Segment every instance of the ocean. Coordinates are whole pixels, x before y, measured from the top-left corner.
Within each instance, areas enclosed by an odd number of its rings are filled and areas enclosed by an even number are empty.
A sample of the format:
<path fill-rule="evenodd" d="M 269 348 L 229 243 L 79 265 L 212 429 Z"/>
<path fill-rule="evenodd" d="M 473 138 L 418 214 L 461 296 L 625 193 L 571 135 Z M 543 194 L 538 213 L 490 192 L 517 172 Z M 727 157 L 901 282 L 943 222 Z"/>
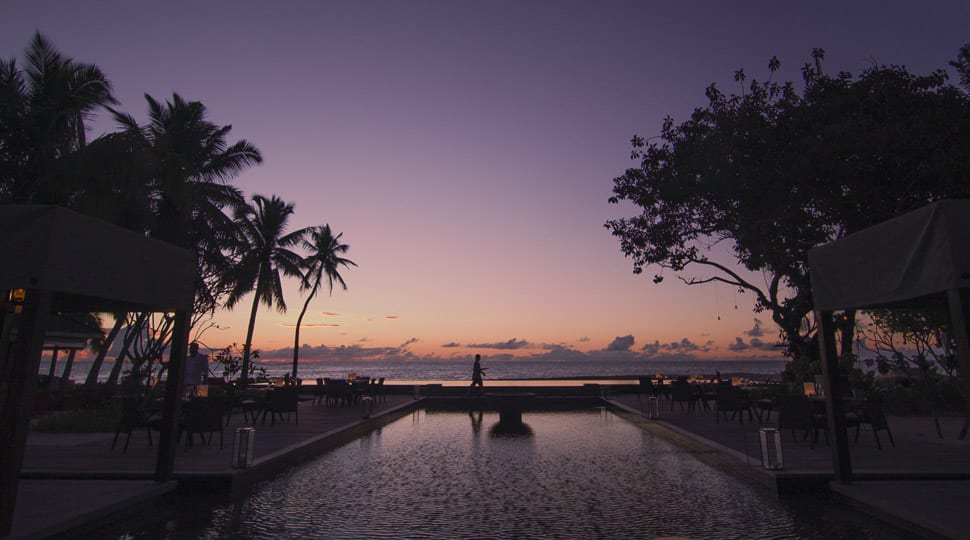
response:
<path fill-rule="evenodd" d="M 682 375 L 704 377 L 713 376 L 717 370 L 725 377 L 736 375 L 761 380 L 777 380 L 785 365 L 785 360 L 648 360 L 619 359 L 584 362 L 572 360 L 541 360 L 485 359 L 481 363 L 486 368 L 484 381 L 552 379 L 623 379 L 660 373 L 667 378 Z M 384 377 L 387 384 L 404 384 L 429 381 L 451 383 L 471 380 L 472 362 L 450 360 L 418 361 L 363 361 L 349 362 L 327 361 L 301 361 L 298 368 L 299 377 L 306 380 L 325 377 L 344 378 L 352 372 L 360 376 Z M 287 361 L 274 362 L 262 361 L 257 364 L 264 368 L 269 377 L 280 377 L 289 372 L 293 364 Z M 84 380 L 90 368 L 90 362 L 78 361 L 72 368 L 70 379 L 80 382 Z M 107 360 L 101 371 L 99 379 L 106 380 L 112 366 Z M 214 376 L 222 376 L 220 365 L 210 361 L 210 370 Z M 45 375 L 48 371 L 49 364 L 44 361 L 39 372 Z M 59 362 L 55 371 L 59 377 L 63 372 L 63 363 Z"/>

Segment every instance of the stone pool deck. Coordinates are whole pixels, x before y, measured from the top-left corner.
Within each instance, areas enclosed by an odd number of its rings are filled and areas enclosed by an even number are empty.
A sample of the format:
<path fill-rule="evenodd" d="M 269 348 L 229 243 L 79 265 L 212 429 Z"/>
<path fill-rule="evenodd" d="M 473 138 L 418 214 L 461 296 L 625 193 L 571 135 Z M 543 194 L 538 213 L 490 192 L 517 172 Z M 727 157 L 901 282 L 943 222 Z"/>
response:
<path fill-rule="evenodd" d="M 962 418 L 940 418 L 944 439 L 937 436 L 932 417 L 888 417 L 895 442 L 895 447 L 890 444 L 885 432 L 879 432 L 882 449 L 877 448 L 873 432 L 862 430 L 858 444 L 854 443 L 855 428 L 849 429 L 851 461 L 856 479 L 848 485 L 832 481 L 832 451 L 823 438 L 814 445 L 798 436 L 794 441 L 790 431 L 783 433 L 784 471 L 768 471 L 761 467 L 759 428 L 777 426 L 776 412 L 763 424 L 745 417 L 744 422 L 717 420 L 714 410 L 687 411 L 662 399 L 658 420 L 647 420 L 641 412 L 641 401 L 635 394 L 618 394 L 606 398 L 614 408 L 635 419 L 645 429 L 671 440 L 700 459 L 750 481 L 778 491 L 811 491 L 820 488 L 828 489 L 847 505 L 869 514 L 921 538 L 947 538 L 970 539 L 970 529 L 966 524 L 965 514 L 970 496 L 970 439 L 961 441 L 955 437 L 962 426 Z"/>
<path fill-rule="evenodd" d="M 352 440 L 417 408 L 413 395 L 387 394 L 386 401 L 375 404 L 373 412 L 365 419 L 361 406 L 330 406 L 301 402 L 298 421 L 245 423 L 241 413 L 234 414 L 224 432 L 224 444 L 220 449 L 218 433 L 214 435 L 211 445 L 199 444 L 198 437 L 190 449 L 181 444 L 176 451 L 173 483 L 160 484 L 153 482 L 156 446 L 150 446 L 145 429 L 133 431 L 127 452 L 122 452 L 126 435 L 120 436 L 115 450 L 111 448 L 114 433 L 68 434 L 29 433 L 14 518 L 12 538 L 45 538 L 55 535 L 82 535 L 87 526 L 123 509 L 145 503 L 175 489 L 177 483 L 231 496 L 244 492 L 252 483 L 267 479 L 279 472 Z M 235 428 L 247 426 L 256 428 L 253 465 L 245 470 L 230 467 Z M 158 432 L 152 436 L 157 445 Z"/>
<path fill-rule="evenodd" d="M 154 452 L 144 431 L 134 432 L 127 453 L 122 453 L 123 435 L 114 450 L 110 449 L 113 433 L 66 435 L 30 433 L 14 523 L 13 538 L 42 538 L 71 532 L 83 534 L 86 526 L 130 506 L 144 504 L 175 489 L 175 483 L 159 484 L 150 481 L 154 468 Z M 957 441 L 954 436 L 961 423 L 956 419 L 944 419 L 944 440 L 937 439 L 931 418 L 889 418 L 897 446 L 890 446 L 883 433 L 883 450 L 877 449 L 871 432 L 862 432 L 858 445 L 852 445 L 852 463 L 861 480 L 845 485 L 831 482 L 831 489 L 849 505 L 872 514 L 921 538 L 970 538 L 963 516 L 970 493 L 970 441 Z M 225 446 L 220 450 L 216 434 L 211 446 L 180 447 L 176 456 L 174 480 L 181 484 L 226 493 L 229 497 L 246 492 L 248 486 L 409 413 L 423 403 L 411 394 L 388 394 L 386 403 L 378 403 L 369 418 L 363 418 L 360 407 L 334 407 L 301 402 L 299 423 L 256 423 L 255 463 L 248 469 L 230 468 L 233 430 L 246 425 L 239 413 L 225 430 Z M 674 442 L 703 461 L 769 489 L 812 489 L 829 485 L 831 474 L 831 450 L 822 440 L 812 448 L 808 441 L 793 442 L 790 433 L 784 434 L 784 471 L 765 471 L 761 466 L 757 422 L 716 422 L 714 411 L 687 412 L 664 401 L 659 420 L 645 419 L 636 394 L 613 394 L 605 396 L 606 404 L 650 432 Z M 429 398 L 451 402 L 451 406 L 462 406 L 460 395 Z"/>

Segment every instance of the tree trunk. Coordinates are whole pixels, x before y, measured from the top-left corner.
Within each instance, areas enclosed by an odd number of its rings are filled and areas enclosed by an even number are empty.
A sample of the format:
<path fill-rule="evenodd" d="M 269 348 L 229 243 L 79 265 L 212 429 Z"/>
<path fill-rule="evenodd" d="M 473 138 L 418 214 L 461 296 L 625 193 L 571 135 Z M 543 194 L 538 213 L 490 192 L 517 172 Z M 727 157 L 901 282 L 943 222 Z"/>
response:
<path fill-rule="evenodd" d="M 247 332 L 246 340 L 244 345 L 242 369 L 240 376 L 240 383 L 244 388 L 248 383 L 252 340 L 254 332 L 254 327 L 258 309 L 259 298 L 258 291 L 254 291 L 254 297 Z"/>
<path fill-rule="evenodd" d="M 856 310 L 852 309 L 848 309 L 844 311 L 843 315 L 840 319 L 840 323 L 837 327 L 840 333 L 840 364 L 842 368 L 847 367 L 841 363 L 848 360 L 853 352 L 856 314 Z"/>
<path fill-rule="evenodd" d="M 105 358 L 107 353 L 117 336 L 124 322 L 124 317 L 117 316 L 115 323 L 108 335 L 91 367 L 84 384 L 85 388 L 92 388 L 96 386 L 98 381 L 98 377 Z"/>
<path fill-rule="evenodd" d="M 302 321 L 309 304 L 312 299 L 312 293 L 307 298 L 300 313 L 296 324 L 294 342 L 292 373 L 293 379 L 297 378 L 298 372 L 298 365 L 300 342 L 299 338 Z"/>
<path fill-rule="evenodd" d="M 55 375 L 56 366 L 59 354 L 59 349 L 54 348 L 52 352 L 49 370 L 48 379 L 48 387 L 53 384 L 53 382 Z"/>
<path fill-rule="evenodd" d="M 62 376 L 62 381 L 66 382 L 70 377 L 74 362 L 77 351 L 77 349 L 70 349 L 68 358 L 66 362 Z"/>
<path fill-rule="evenodd" d="M 117 386 L 118 381 L 125 358 L 127 357 L 128 351 L 137 333 L 140 332 L 148 313 L 140 313 L 133 324 L 129 325 L 124 338 L 122 349 L 119 353 L 106 384 L 109 388 L 113 388 Z"/>

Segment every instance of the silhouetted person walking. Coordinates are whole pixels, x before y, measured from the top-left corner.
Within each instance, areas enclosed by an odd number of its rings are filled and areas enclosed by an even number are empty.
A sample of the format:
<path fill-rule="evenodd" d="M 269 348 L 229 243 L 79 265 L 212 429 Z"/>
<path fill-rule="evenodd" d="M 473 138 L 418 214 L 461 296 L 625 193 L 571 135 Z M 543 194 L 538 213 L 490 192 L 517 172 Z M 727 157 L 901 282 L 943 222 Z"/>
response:
<path fill-rule="evenodd" d="M 485 368 L 482 368 L 480 364 L 480 354 L 475 354 L 475 361 L 473 366 L 472 381 L 469 387 L 469 392 L 471 392 L 471 389 L 477 386 L 483 389 L 483 379 Z"/>

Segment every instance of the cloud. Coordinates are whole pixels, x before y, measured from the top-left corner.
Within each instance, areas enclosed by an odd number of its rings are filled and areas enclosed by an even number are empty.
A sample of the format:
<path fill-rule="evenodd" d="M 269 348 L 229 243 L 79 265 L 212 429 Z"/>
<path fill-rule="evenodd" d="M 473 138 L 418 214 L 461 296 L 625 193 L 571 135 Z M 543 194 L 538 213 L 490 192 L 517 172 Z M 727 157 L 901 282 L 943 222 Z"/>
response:
<path fill-rule="evenodd" d="M 390 316 L 385 316 L 385 319 L 390 320 L 398 320 L 399 318 L 399 316 L 393 315 L 388 315 Z"/>
<path fill-rule="evenodd" d="M 644 353 L 649 357 L 655 356 L 659 354 L 661 350 L 661 346 L 658 340 L 653 343 L 649 343 L 643 346 L 640 350 Z"/>
<path fill-rule="evenodd" d="M 310 323 L 306 324 L 302 324 L 300 329 L 313 328 L 330 328 L 341 327 L 341 324 Z M 282 323 L 278 326 L 286 328 L 295 328 L 296 324 L 286 323 Z"/>
<path fill-rule="evenodd" d="M 738 336 L 727 348 L 716 347 L 713 340 L 700 344 L 685 338 L 666 342 L 655 340 L 640 347 L 632 335 L 617 336 L 607 348 L 585 351 L 581 351 L 562 343 L 534 343 L 519 338 L 493 343 L 463 344 L 452 342 L 440 346 L 444 349 L 454 349 L 468 347 L 490 350 L 486 356 L 487 360 L 510 361 L 561 361 L 585 363 L 593 370 L 596 363 L 621 358 L 649 361 L 684 361 L 702 359 L 706 351 L 721 350 L 732 358 L 741 359 L 746 352 L 744 359 L 782 359 L 781 350 L 775 345 L 753 337 L 749 342 Z M 442 356 L 425 353 L 419 355 L 409 350 L 412 344 L 419 342 L 419 338 L 411 338 L 395 347 L 382 347 L 368 346 L 372 339 L 364 337 L 356 344 L 349 346 L 330 347 L 323 345 L 312 347 L 308 345 L 301 346 L 301 362 L 342 362 L 365 361 L 404 362 L 423 360 L 469 361 L 473 355 L 459 354 L 455 349 Z M 282 363 L 292 361 L 292 347 L 273 350 L 260 350 L 261 361 Z"/>
<path fill-rule="evenodd" d="M 578 340 L 579 342 L 584 343 L 591 341 L 589 337 L 585 337 L 585 336 Z"/>
<path fill-rule="evenodd" d="M 329 347 L 325 345 L 314 346 L 304 345 L 300 347 L 300 356 L 301 362 L 314 361 L 330 362 L 377 361 L 403 362 L 420 360 L 421 358 L 406 349 L 404 345 L 400 347 L 369 347 L 357 344 L 348 346 Z M 260 350 L 260 361 L 268 363 L 292 361 L 293 348 L 286 348 L 267 350 Z"/>
<path fill-rule="evenodd" d="M 732 351 L 737 352 L 748 350 L 750 346 L 744 342 L 744 340 L 740 337 L 736 337 L 734 343 L 729 344 L 727 348 Z"/>
<path fill-rule="evenodd" d="M 765 351 L 778 351 L 778 343 L 770 343 L 764 342 L 760 339 L 756 338 L 752 338 L 749 343 L 752 348 Z"/>
<path fill-rule="evenodd" d="M 505 342 L 489 343 L 483 343 L 469 344 L 468 347 L 471 348 L 493 349 L 500 350 L 516 350 L 530 347 L 530 343 L 525 340 L 520 340 L 516 338 L 513 338 Z"/>
<path fill-rule="evenodd" d="M 668 350 L 675 352 L 684 352 L 695 351 L 700 349 L 700 347 L 687 338 L 682 338 L 681 342 L 673 342 L 668 346 Z"/>
<path fill-rule="evenodd" d="M 631 335 L 625 336 L 618 336 L 607 346 L 606 350 L 611 351 L 627 351 L 633 346 L 635 342 L 635 338 Z"/>
<path fill-rule="evenodd" d="M 728 350 L 735 352 L 739 352 L 749 350 L 772 352 L 778 352 L 779 350 L 776 343 L 768 343 L 757 337 L 753 337 L 747 342 L 741 337 L 736 337 L 734 342 L 727 346 Z"/>
<path fill-rule="evenodd" d="M 589 353 L 578 351 L 568 346 L 559 344 L 545 344 L 540 347 L 547 352 L 535 355 L 528 358 L 530 360 L 545 360 L 568 361 L 592 361 Z"/>
<path fill-rule="evenodd" d="M 341 314 L 330 312 L 320 312 L 321 315 L 329 317 L 338 317 L 342 316 Z"/>
<path fill-rule="evenodd" d="M 763 337 L 764 333 L 761 327 L 762 323 L 761 319 L 755 318 L 754 321 L 754 327 L 751 329 L 744 332 L 744 334 L 750 337 Z"/>
<path fill-rule="evenodd" d="M 708 352 L 715 349 L 715 343 L 711 340 L 706 341 L 703 345 L 699 345 L 687 338 L 682 338 L 681 340 L 668 343 L 660 343 L 657 339 L 652 343 L 648 343 L 640 349 L 645 359 L 658 360 L 687 360 L 696 358 L 692 353 L 701 352 Z"/>

